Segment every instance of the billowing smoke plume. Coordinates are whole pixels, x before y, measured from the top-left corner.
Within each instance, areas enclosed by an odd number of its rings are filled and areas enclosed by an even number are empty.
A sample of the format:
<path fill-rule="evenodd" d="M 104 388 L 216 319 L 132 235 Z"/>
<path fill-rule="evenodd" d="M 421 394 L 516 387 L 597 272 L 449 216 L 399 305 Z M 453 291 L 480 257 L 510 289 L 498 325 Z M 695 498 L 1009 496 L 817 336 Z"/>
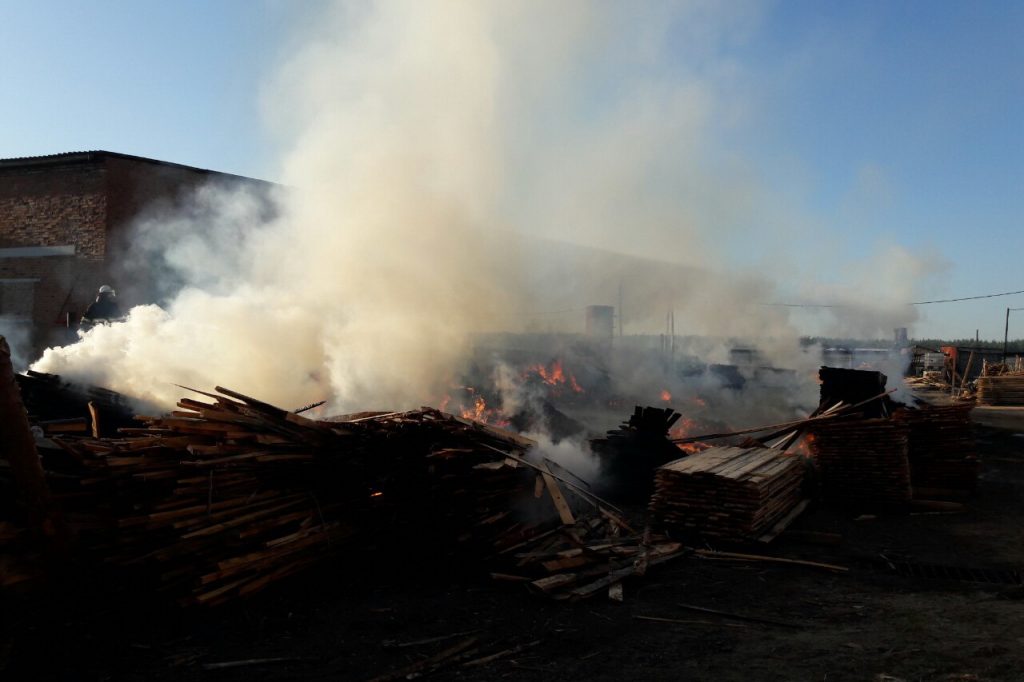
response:
<path fill-rule="evenodd" d="M 777 298 L 775 284 L 786 268 L 750 268 L 749 239 L 788 220 L 748 171 L 720 143 L 750 115 L 740 93 L 744 70 L 729 52 L 758 23 L 758 11 L 741 3 L 486 2 L 334 2 L 310 27 L 264 94 L 268 119 L 289 150 L 282 160 L 283 191 L 277 218 L 247 226 L 249 198 L 208 190 L 195 199 L 201 211 L 141 224 L 138 250 L 178 291 L 163 307 L 136 307 L 125 324 L 95 329 L 72 347 L 48 350 L 35 368 L 89 381 L 169 406 L 181 391 L 171 384 L 224 385 L 292 408 L 326 397 L 335 411 L 409 407 L 440 397 L 467 357 L 471 332 L 527 329 L 538 313 L 622 300 L 630 332 L 663 330 L 666 309 L 675 311 L 678 333 L 757 339 L 778 358 L 792 353 L 801 362 L 787 310 L 759 305 Z M 579 330 L 583 311 L 562 327 Z"/>

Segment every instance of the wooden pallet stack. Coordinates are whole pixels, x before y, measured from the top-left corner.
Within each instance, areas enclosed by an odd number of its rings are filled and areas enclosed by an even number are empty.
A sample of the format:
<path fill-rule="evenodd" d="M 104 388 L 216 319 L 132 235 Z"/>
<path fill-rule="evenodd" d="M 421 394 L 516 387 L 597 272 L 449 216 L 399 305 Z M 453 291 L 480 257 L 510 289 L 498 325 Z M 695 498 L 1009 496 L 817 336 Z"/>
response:
<path fill-rule="evenodd" d="M 911 474 L 911 482 L 915 497 L 933 499 L 952 496 L 958 497 L 975 489 L 979 468 L 979 463 L 972 423 L 970 416 L 972 404 L 956 404 L 947 406 L 925 406 L 918 409 L 902 409 L 895 412 L 894 419 L 908 426 L 908 457 Z"/>
<path fill-rule="evenodd" d="M 977 389 L 977 401 L 978 405 L 1003 406 L 1024 406 L 1024 374 L 1002 374 L 1000 375 L 979 377 L 976 381 Z"/>
<path fill-rule="evenodd" d="M 819 469 L 823 496 L 825 501 L 853 508 L 885 508 L 905 505 L 911 498 L 910 470 L 908 456 L 908 428 L 906 424 L 890 419 L 870 419 L 838 420 L 816 424 L 811 429 L 811 453 Z"/>
<path fill-rule="evenodd" d="M 756 447 L 716 447 L 667 464 L 658 469 L 655 476 L 655 491 L 651 499 L 649 509 L 653 518 L 665 526 L 693 531 L 708 536 L 736 539 L 756 537 L 799 504 L 805 467 L 798 457 L 784 454 L 775 449 Z"/>

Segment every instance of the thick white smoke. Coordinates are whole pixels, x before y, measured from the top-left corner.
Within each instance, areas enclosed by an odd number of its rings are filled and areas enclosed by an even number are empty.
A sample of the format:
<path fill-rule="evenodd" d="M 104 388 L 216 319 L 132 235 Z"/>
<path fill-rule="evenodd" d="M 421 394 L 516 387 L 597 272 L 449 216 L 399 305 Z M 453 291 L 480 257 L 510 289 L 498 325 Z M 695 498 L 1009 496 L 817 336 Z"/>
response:
<path fill-rule="evenodd" d="M 744 3 L 720 3 L 492 2 L 402 0 L 376 3 L 332 2 L 310 27 L 263 95 L 269 120 L 289 150 L 282 160 L 283 193 L 279 215 L 267 224 L 245 226 L 250 199 L 225 191 L 203 193 L 197 214 L 146 220 L 136 248 L 181 290 L 164 308 L 137 307 L 124 325 L 94 329 L 74 346 L 48 350 L 34 368 L 99 384 L 168 406 L 181 394 L 173 384 L 224 385 L 291 408 L 328 397 L 334 410 L 396 409 L 438 399 L 466 357 L 470 332 L 523 329 L 529 313 L 552 306 L 615 303 L 620 283 L 631 331 L 660 331 L 666 309 L 674 309 L 679 333 L 766 339 L 779 358 L 796 350 L 797 331 L 784 310 L 757 305 L 773 298 L 782 269 L 754 275 L 739 245 L 766 213 L 757 181 L 718 146 L 724 134 L 748 115 L 738 85 L 744 74 L 729 50 L 757 25 L 759 10 Z M 589 247 L 559 250 L 539 238 Z"/>

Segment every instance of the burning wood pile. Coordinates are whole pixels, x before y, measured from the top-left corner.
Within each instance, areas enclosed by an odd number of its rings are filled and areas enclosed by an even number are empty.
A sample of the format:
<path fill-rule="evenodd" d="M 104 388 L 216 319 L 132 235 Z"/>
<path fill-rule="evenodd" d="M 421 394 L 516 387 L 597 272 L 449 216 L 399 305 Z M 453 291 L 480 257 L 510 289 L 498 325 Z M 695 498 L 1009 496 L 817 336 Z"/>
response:
<path fill-rule="evenodd" d="M 91 426 L 95 431 L 94 435 L 115 437 L 119 428 L 139 425 L 134 418 L 136 412 L 129 400 L 119 393 L 98 387 L 75 384 L 65 381 L 61 377 L 29 370 L 27 373 L 14 375 L 23 397 L 25 408 L 32 417 L 33 423 L 41 428 L 48 434 L 68 434 L 87 433 Z M 102 422 L 96 417 L 103 414 Z"/>
<path fill-rule="evenodd" d="M 447 556 L 496 568 L 495 578 L 527 583 L 535 590 L 562 599 L 592 595 L 681 552 L 681 546 L 637 533 L 613 508 L 597 499 L 550 462 L 530 460 L 532 440 L 427 408 L 408 412 L 355 416 L 336 421 L 314 421 L 222 387 L 198 400 L 183 398 L 170 416 L 143 418 L 144 426 L 122 429 L 122 438 L 52 437 L 55 448 L 42 449 L 42 463 L 50 489 L 73 536 L 75 560 L 113 576 L 131 576 L 131 585 L 155 587 L 187 604 L 213 605 L 249 595 L 341 552 L 364 553 L 371 547 L 400 546 L 443 562 Z M 0 523 L 0 560 L 27 556 L 26 518 L 16 508 L 5 508 Z M 5 583 L 29 579 L 30 566 L 20 562 L 17 571 L 5 570 Z M 0 487 L 16 489 L 8 468 L 0 465 Z"/>
<path fill-rule="evenodd" d="M 655 491 L 649 506 L 651 516 L 667 527 L 697 532 L 705 536 L 738 539 L 757 537 L 790 512 L 801 501 L 801 487 L 804 477 L 804 465 L 800 457 L 785 454 L 776 449 L 757 447 L 716 447 L 659 467 L 655 477 Z"/>

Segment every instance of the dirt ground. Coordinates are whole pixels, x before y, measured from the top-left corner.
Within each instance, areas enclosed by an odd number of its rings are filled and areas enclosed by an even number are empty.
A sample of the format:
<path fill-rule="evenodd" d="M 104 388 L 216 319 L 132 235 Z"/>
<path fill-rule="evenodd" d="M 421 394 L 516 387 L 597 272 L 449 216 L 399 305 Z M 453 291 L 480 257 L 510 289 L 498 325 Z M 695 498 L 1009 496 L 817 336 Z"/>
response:
<path fill-rule="evenodd" d="M 840 544 L 824 544 L 807 533 L 784 534 L 772 544 L 730 549 L 843 565 L 850 570 L 840 573 L 792 565 L 683 558 L 654 569 L 645 579 L 627 584 L 621 605 L 601 597 L 577 603 L 554 603 L 482 577 L 436 571 L 409 579 L 407 567 L 429 564 L 418 556 L 398 557 L 389 570 L 335 566 L 321 568 L 243 604 L 215 611 L 180 612 L 172 608 L 125 604 L 99 594 L 84 581 L 74 596 L 3 604 L 0 680 L 335 680 L 408 679 L 400 671 L 454 649 L 463 653 L 457 664 L 430 673 L 435 680 L 817 680 L 1024 680 L 1024 594 L 1019 571 L 1024 563 L 1024 436 L 1006 428 L 979 427 L 979 446 L 984 462 L 982 479 L 967 511 L 854 518 L 821 508 L 810 509 L 793 528 L 842 535 Z M 762 623 L 687 609 L 680 603 L 774 621 Z"/>

